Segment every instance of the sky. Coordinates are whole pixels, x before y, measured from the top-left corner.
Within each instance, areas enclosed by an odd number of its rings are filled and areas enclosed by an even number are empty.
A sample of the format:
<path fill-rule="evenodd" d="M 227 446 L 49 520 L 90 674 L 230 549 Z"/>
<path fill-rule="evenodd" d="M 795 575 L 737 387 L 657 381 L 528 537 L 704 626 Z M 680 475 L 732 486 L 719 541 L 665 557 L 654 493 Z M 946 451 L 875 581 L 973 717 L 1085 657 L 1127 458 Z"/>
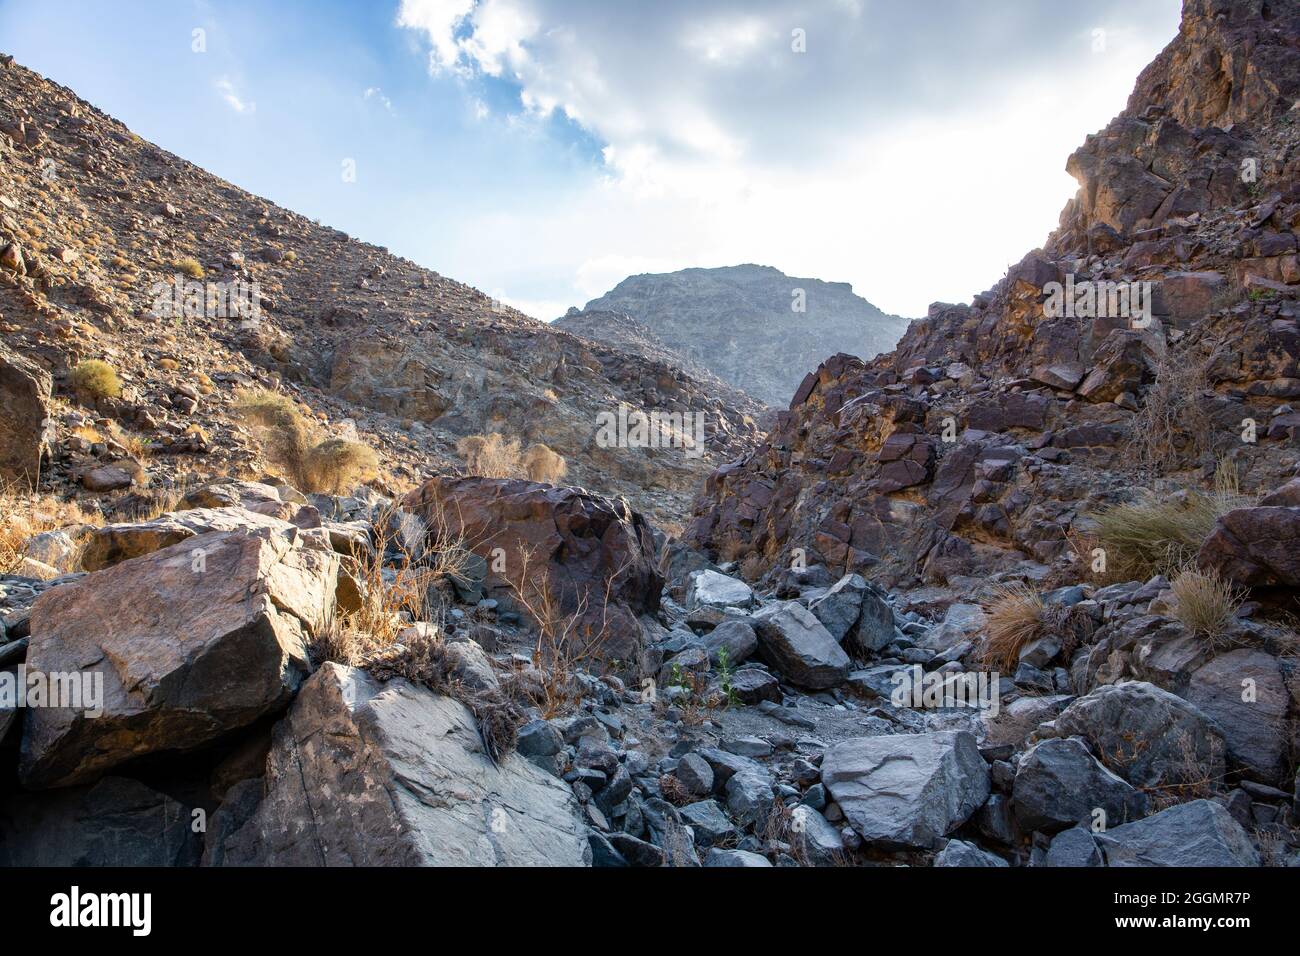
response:
<path fill-rule="evenodd" d="M 602 294 L 630 274 L 754 262 L 794 275 L 843 282 L 887 312 L 920 317 L 932 301 L 967 302 L 1044 240 L 1078 186 L 1063 170 L 1068 154 L 1122 110 L 1139 72 L 1177 32 L 1180 0 L 367 0 L 0 0 L 0 49 L 129 125 L 137 134 L 251 192 L 415 261 L 548 321 Z"/>

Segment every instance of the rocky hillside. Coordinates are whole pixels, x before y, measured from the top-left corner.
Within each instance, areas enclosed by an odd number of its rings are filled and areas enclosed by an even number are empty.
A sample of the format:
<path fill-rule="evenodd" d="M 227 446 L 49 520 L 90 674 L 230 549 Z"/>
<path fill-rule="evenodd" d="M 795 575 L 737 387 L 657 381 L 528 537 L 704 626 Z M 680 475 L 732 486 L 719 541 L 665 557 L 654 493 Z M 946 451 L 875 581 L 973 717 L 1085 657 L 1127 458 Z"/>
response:
<path fill-rule="evenodd" d="M 556 326 L 577 331 L 580 322 L 583 335 L 611 342 L 620 341 L 620 322 L 598 322 L 586 317 L 595 312 L 624 313 L 642 324 L 672 350 L 689 356 L 728 383 L 769 406 L 785 408 L 803 376 L 828 355 L 842 352 L 869 359 L 895 346 L 907 320 L 884 313 L 854 293 L 850 284 L 787 276 L 773 267 L 742 265 L 727 268 L 687 269 L 675 273 L 631 276 L 603 296 L 588 303 L 580 317 L 567 316 L 554 322 Z"/>
<path fill-rule="evenodd" d="M 235 390 L 253 384 L 282 390 L 314 411 L 325 428 L 340 435 L 356 432 L 378 451 L 392 483 L 408 485 L 431 473 L 463 467 L 454 448 L 457 438 L 490 431 L 549 446 L 569 461 L 569 481 L 627 497 L 668 523 L 681 518 L 681 503 L 711 466 L 756 441 L 755 405 L 732 406 L 723 394 L 664 363 L 573 337 L 494 302 L 478 291 L 251 195 L 144 141 L 67 90 L 6 59 L 0 73 L 0 321 L 6 350 L 33 361 L 51 378 L 55 401 L 53 452 L 46 459 L 45 479 L 73 484 L 98 466 L 123 462 L 125 443 L 80 442 L 73 433 L 93 419 L 109 419 L 149 453 L 147 472 L 156 487 L 185 472 L 256 475 L 256 449 L 229 414 Z M 596 417 L 622 404 L 635 409 L 697 412 L 705 417 L 708 455 L 688 458 L 678 449 L 599 447 Z M 85 359 L 105 360 L 123 383 L 121 396 L 90 410 L 65 405 L 70 370 Z M 203 298 L 236 282 L 256 284 L 260 316 L 254 321 L 203 305 Z M 201 281 L 195 308 L 158 313 L 159 294 Z"/>

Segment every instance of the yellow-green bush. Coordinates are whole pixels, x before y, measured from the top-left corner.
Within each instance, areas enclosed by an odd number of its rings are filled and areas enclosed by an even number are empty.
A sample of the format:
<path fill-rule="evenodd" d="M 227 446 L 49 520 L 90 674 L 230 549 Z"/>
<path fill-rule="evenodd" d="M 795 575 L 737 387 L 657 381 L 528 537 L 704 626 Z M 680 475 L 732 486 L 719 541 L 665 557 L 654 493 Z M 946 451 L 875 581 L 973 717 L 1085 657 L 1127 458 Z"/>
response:
<path fill-rule="evenodd" d="M 85 360 L 74 367 L 69 379 L 72 390 L 80 397 L 93 400 L 103 398 L 115 398 L 121 395 L 121 386 L 116 372 L 111 365 L 101 360 Z"/>

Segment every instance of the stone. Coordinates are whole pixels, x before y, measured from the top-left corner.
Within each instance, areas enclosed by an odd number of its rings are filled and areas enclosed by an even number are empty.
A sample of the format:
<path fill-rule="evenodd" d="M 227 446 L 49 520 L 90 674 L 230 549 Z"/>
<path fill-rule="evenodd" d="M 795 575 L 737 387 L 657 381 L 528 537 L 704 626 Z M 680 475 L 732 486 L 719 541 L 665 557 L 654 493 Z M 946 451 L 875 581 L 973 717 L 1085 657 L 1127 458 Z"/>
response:
<path fill-rule="evenodd" d="M 548 721 L 536 718 L 520 727 L 517 733 L 516 751 L 526 757 L 551 757 L 559 753 L 564 747 L 564 736 Z"/>
<path fill-rule="evenodd" d="M 255 814 L 226 840 L 224 865 L 290 866 L 353 865 L 580 866 L 590 864 L 592 852 L 576 801 L 568 787 L 514 752 L 495 764 L 486 754 L 478 727 L 465 705 L 399 678 L 382 684 L 358 669 L 326 662 L 303 687 L 287 716 L 276 725 L 267 764 L 265 795 Z"/>
<path fill-rule="evenodd" d="M 1062 831 L 1054 836 L 1047 850 L 1044 865 L 1050 867 L 1099 867 L 1103 865 L 1101 852 L 1090 830 L 1083 826 L 1076 826 Z"/>
<path fill-rule="evenodd" d="M 811 603 L 809 609 L 837 642 L 843 642 L 846 636 L 856 623 L 862 608 L 863 596 L 868 588 L 867 582 L 858 574 L 849 574 L 841 578 L 821 597 Z"/>
<path fill-rule="evenodd" d="M 740 580 L 709 569 L 703 569 L 691 573 L 686 595 L 686 609 L 691 610 L 702 607 L 724 608 L 728 607 L 747 608 L 754 603 L 754 594 L 749 585 Z"/>
<path fill-rule="evenodd" d="M 483 585 L 485 595 L 509 607 L 517 606 L 515 586 L 545 586 L 561 614 L 579 614 L 574 629 L 581 639 L 596 643 L 595 652 L 606 660 L 635 661 L 640 651 L 641 628 L 637 617 L 657 611 L 664 582 L 657 565 L 653 534 L 649 522 L 620 499 L 610 499 L 572 487 L 559 487 L 514 479 L 438 476 L 406 496 L 404 506 L 423 520 L 431 533 L 472 543 L 474 552 L 487 561 L 499 547 L 505 562 L 489 561 Z"/>
<path fill-rule="evenodd" d="M 1103 686 L 1070 704 L 1054 721 L 1057 735 L 1084 737 L 1103 764 L 1137 788 L 1154 788 L 1222 780 L 1225 770 L 1225 747 L 1222 731 L 1194 705 L 1147 682 L 1129 681 Z"/>
<path fill-rule="evenodd" d="M 136 780 L 109 776 L 94 784 L 38 793 L 14 792 L 0 803 L 0 867 L 181 867 L 197 865 L 203 850 L 202 836 L 193 832 L 191 807 Z"/>
<path fill-rule="evenodd" d="M 752 705 L 764 701 L 770 701 L 778 704 L 784 699 L 777 678 L 768 672 L 754 667 L 746 667 L 737 671 L 731 676 L 730 683 L 731 692 L 740 703 Z"/>
<path fill-rule="evenodd" d="M 1201 546 L 1197 561 L 1203 568 L 1216 570 L 1233 582 L 1248 587 L 1300 587 L 1300 507 L 1260 506 L 1233 510 L 1219 517 L 1214 529 Z"/>
<path fill-rule="evenodd" d="M 753 628 L 746 621 L 730 620 L 717 625 L 703 640 L 703 645 L 707 652 L 711 663 L 715 666 L 720 664 L 723 650 L 725 649 L 728 666 L 734 667 L 748 660 L 758 650 L 758 638 Z"/>
<path fill-rule="evenodd" d="M 714 847 L 710 850 L 703 863 L 703 867 L 771 867 L 772 865 L 765 857 L 753 852 L 742 850 L 725 850 Z"/>
<path fill-rule="evenodd" d="M 972 734 L 965 731 L 943 731 L 935 733 L 853 738 L 828 747 L 822 762 L 822 782 L 862 840 L 886 848 L 936 849 L 945 836 L 968 819 L 988 798 L 990 791 L 989 771 Z"/>
<path fill-rule="evenodd" d="M 770 777 L 765 771 L 746 769 L 733 774 L 727 781 L 724 790 L 728 812 L 740 825 L 761 828 L 765 823 L 774 799 Z"/>
<path fill-rule="evenodd" d="M 89 571 L 98 571 L 128 559 L 143 556 L 197 536 L 218 532 L 264 529 L 287 534 L 295 524 L 283 518 L 252 511 L 242 507 L 223 507 L 166 513 L 148 521 L 109 524 L 92 530 L 84 540 L 82 566 Z M 299 509 L 291 508 L 296 517 Z"/>
<path fill-rule="evenodd" d="M 784 601 L 767 605 L 754 614 L 760 653 L 766 662 L 786 677 L 791 683 L 809 690 L 825 689 L 843 684 L 849 672 L 850 660 L 840 646 L 810 611 L 796 601 Z"/>
<path fill-rule="evenodd" d="M 1015 775 L 1013 789 L 1013 806 L 1020 828 L 1026 832 L 1036 830 L 1049 834 L 1077 825 L 1094 823 L 1100 810 L 1107 827 L 1113 827 L 1146 816 L 1147 797 L 1098 762 L 1077 738 L 1058 738 L 1040 741 L 1022 756 Z"/>
<path fill-rule="evenodd" d="M 1171 807 L 1147 818 L 1096 834 L 1095 838 L 1100 847 L 1109 867 L 1222 867 L 1259 866 L 1259 857 L 1247 834 L 1225 809 L 1214 801 L 1201 799 Z"/>
<path fill-rule="evenodd" d="M 714 786 L 714 774 L 708 762 L 702 757 L 697 754 L 691 753 L 684 756 L 680 759 L 673 775 L 688 793 L 695 796 L 707 795 L 713 792 Z"/>
<path fill-rule="evenodd" d="M 109 492 L 131 487 L 135 480 L 135 471 L 116 465 L 104 465 L 92 469 L 82 474 L 81 483 L 86 490 L 93 492 Z"/>
<path fill-rule="evenodd" d="M 894 612 L 877 588 L 869 585 L 862 595 L 860 612 L 856 624 L 849 633 L 846 642 L 851 650 L 864 657 L 868 657 L 881 651 L 896 639 L 896 630 Z"/>
<path fill-rule="evenodd" d="M 14 482 L 25 488 L 34 486 L 48 445 L 49 404 L 52 391 L 52 376 L 32 361 L 0 345 L 0 419 L 0 484 Z"/>
<path fill-rule="evenodd" d="M 444 645 L 451 662 L 451 674 L 466 687 L 474 691 L 496 691 L 500 689 L 500 684 L 491 660 L 481 646 L 470 640 L 463 641 L 449 641 Z"/>
<path fill-rule="evenodd" d="M 33 605 L 27 667 L 47 673 L 80 673 L 83 685 L 102 681 L 102 715 L 91 718 L 85 706 L 32 708 L 25 722 L 19 774 L 29 788 L 64 786 L 94 779 L 119 763 L 151 752 L 191 750 L 284 707 L 309 671 L 307 644 L 332 612 L 338 556 L 300 542 L 296 528 L 283 532 L 264 530 L 203 535 L 45 591 Z"/>
<path fill-rule="evenodd" d="M 841 832 L 830 824 L 820 812 L 809 806 L 800 804 L 790 811 L 790 842 L 808 861 L 817 866 L 837 865 L 844 859 L 845 847 Z"/>
<path fill-rule="evenodd" d="M 962 840 L 950 839 L 935 857 L 934 862 L 935 867 L 977 867 L 990 868 L 1005 867 L 1009 865 L 1004 859 L 971 843 Z"/>
<path fill-rule="evenodd" d="M 689 804 L 680 809 L 683 821 L 694 829 L 696 846 L 708 847 L 728 839 L 735 831 L 735 827 L 715 800 L 707 800 Z"/>
<path fill-rule="evenodd" d="M 1187 699 L 1218 725 L 1224 734 L 1230 766 L 1265 782 L 1282 782 L 1289 742 L 1287 716 L 1289 697 L 1278 659 L 1260 650 L 1241 648 L 1224 653 L 1205 664 L 1191 676 Z"/>

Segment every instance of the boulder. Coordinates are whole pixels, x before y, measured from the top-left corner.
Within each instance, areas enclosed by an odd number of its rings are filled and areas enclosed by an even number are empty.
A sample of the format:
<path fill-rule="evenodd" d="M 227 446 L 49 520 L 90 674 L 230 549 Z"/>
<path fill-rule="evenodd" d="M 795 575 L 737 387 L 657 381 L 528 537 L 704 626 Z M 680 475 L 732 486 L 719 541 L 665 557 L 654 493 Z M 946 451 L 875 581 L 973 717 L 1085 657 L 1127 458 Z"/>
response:
<path fill-rule="evenodd" d="M 1224 808 L 1214 801 L 1202 799 L 1174 806 L 1147 818 L 1094 835 L 1109 867 L 1226 867 L 1259 866 L 1259 857 L 1245 831 Z"/>
<path fill-rule="evenodd" d="M 307 643 L 331 611 L 339 558 L 330 551 L 308 546 L 296 529 L 206 534 L 47 590 L 32 608 L 28 668 L 48 674 L 66 674 L 89 695 L 99 690 L 101 714 L 93 717 L 93 701 L 81 700 L 82 707 L 32 707 L 25 722 L 20 763 L 20 776 L 29 787 L 63 786 L 94 779 L 119 763 L 144 754 L 193 749 L 285 706 L 309 669 Z"/>
<path fill-rule="evenodd" d="M 812 690 L 824 689 L 841 685 L 847 677 L 851 661 L 834 638 L 808 609 L 796 601 L 770 603 L 753 616 L 758 636 L 760 653 L 764 660 L 797 686 Z"/>
<path fill-rule="evenodd" d="M 773 866 L 764 856 L 748 851 L 711 848 L 703 863 L 704 867 L 769 867 Z"/>
<path fill-rule="evenodd" d="M 1148 798 L 1098 762 L 1077 738 L 1047 739 L 1035 745 L 1021 757 L 1013 783 L 1013 806 L 1019 826 L 1026 832 L 1037 830 L 1050 834 L 1079 824 L 1090 825 L 1098 819 L 1098 811 L 1106 826 L 1116 826 L 1145 816 Z"/>
<path fill-rule="evenodd" d="M 276 727 L 266 767 L 265 797 L 251 819 L 225 841 L 224 865 L 355 865 L 583 866 L 590 863 L 592 853 L 570 788 L 513 752 L 496 765 L 487 756 L 475 721 L 465 705 L 399 678 L 382 684 L 360 670 L 328 662 L 304 685 L 287 716 Z"/>
<path fill-rule="evenodd" d="M 934 863 L 935 867 L 979 867 L 988 868 L 1007 867 L 1008 863 L 1004 859 L 973 844 L 962 840 L 948 840 L 943 849 L 935 856 Z"/>
<path fill-rule="evenodd" d="M 1220 655 L 1197 670 L 1191 677 L 1187 699 L 1218 725 L 1224 734 L 1228 759 L 1232 767 L 1264 782 L 1276 784 L 1282 781 L 1289 741 L 1287 718 L 1289 695 L 1277 658 L 1260 650 L 1242 648 Z"/>
<path fill-rule="evenodd" d="M 764 700 L 780 703 L 783 697 L 777 678 L 768 672 L 755 667 L 747 667 L 737 671 L 731 676 L 730 689 L 738 701 L 743 704 L 756 704 Z"/>
<path fill-rule="evenodd" d="M 691 573 L 686 594 L 686 609 L 691 610 L 702 607 L 724 608 L 729 607 L 746 608 L 752 605 L 754 598 L 753 590 L 745 582 L 710 569 L 703 569 Z"/>
<path fill-rule="evenodd" d="M 821 767 L 822 781 L 856 832 L 867 842 L 886 848 L 937 849 L 945 836 L 966 821 L 990 796 L 990 775 L 973 735 L 964 731 L 943 731 L 933 733 L 854 738 L 836 743 L 826 750 Z"/>
<path fill-rule="evenodd" d="M 81 565 L 88 571 L 98 571 L 126 560 L 148 554 L 200 535 L 243 530 L 266 529 L 279 533 L 286 532 L 292 527 L 311 527 L 314 508 L 301 515 L 298 506 L 281 505 L 287 512 L 298 518 L 299 522 L 291 522 L 283 517 L 251 511 L 243 507 L 206 508 L 166 513 L 148 521 L 115 523 L 93 529 L 85 538 Z"/>
<path fill-rule="evenodd" d="M 765 824 L 774 799 L 771 778 L 765 770 L 744 769 L 734 774 L 726 782 L 724 789 L 727 808 L 731 816 L 741 825 L 761 828 Z"/>
<path fill-rule="evenodd" d="M 864 657 L 878 653 L 895 640 L 896 630 L 893 610 L 885 600 L 879 588 L 870 584 L 862 595 L 860 612 L 856 624 L 850 632 L 846 643 L 850 650 Z"/>
<path fill-rule="evenodd" d="M 730 620 L 721 623 L 705 636 L 703 644 L 711 662 L 715 666 L 721 662 L 721 652 L 725 648 L 728 665 L 733 667 L 749 659 L 758 650 L 758 638 L 753 628 L 746 621 Z"/>
<path fill-rule="evenodd" d="M 1285 586 L 1291 588 L 1300 587 L 1300 507 L 1260 506 L 1233 510 L 1219 517 L 1214 529 L 1201 546 L 1197 562 L 1204 568 L 1216 570 L 1230 580 L 1240 585 L 1255 587 Z"/>
<path fill-rule="evenodd" d="M 106 777 L 92 786 L 81 786 L 37 794 L 16 792 L 0 805 L 0 867 L 168 867 L 197 865 L 202 851 L 202 835 L 194 832 L 192 808 L 138 781 L 120 777 Z"/>
<path fill-rule="evenodd" d="M 841 643 L 856 623 L 862 608 L 863 596 L 868 590 L 867 582 L 858 574 L 849 574 L 841 578 L 821 597 L 811 603 L 808 608 L 836 641 Z"/>
<path fill-rule="evenodd" d="M 0 407 L 4 410 L 0 417 L 0 484 L 16 482 L 25 487 L 34 486 L 48 442 L 47 424 L 52 386 L 51 375 L 33 362 L 0 345 Z"/>
<path fill-rule="evenodd" d="M 1053 838 L 1048 848 L 1043 865 L 1050 867 L 1099 867 L 1103 865 L 1101 853 L 1090 829 L 1079 825 L 1062 831 Z"/>
<path fill-rule="evenodd" d="M 1147 682 L 1127 681 L 1100 687 L 1072 703 L 1054 720 L 1057 734 L 1084 736 L 1102 763 L 1137 788 L 1151 788 L 1222 780 L 1225 770 L 1225 747 L 1222 731 L 1194 705 Z"/>
<path fill-rule="evenodd" d="M 735 827 L 715 800 L 706 800 L 689 804 L 681 808 L 680 813 L 684 822 L 693 828 L 696 846 L 710 847 L 731 837 L 735 832 Z"/>
<path fill-rule="evenodd" d="M 530 603 L 537 607 L 544 592 L 563 615 L 577 615 L 575 632 L 608 659 L 636 660 L 642 633 L 637 617 L 657 610 L 664 581 L 657 567 L 653 536 L 649 523 L 621 499 L 609 499 L 572 487 L 561 488 L 521 480 L 442 476 L 433 478 L 407 496 L 403 504 L 425 522 L 430 537 L 462 542 L 488 563 L 483 584 L 487 596 L 514 605 L 521 587 Z"/>
<path fill-rule="evenodd" d="M 811 863 L 818 866 L 838 865 L 844 857 L 845 848 L 842 834 L 815 809 L 806 805 L 798 805 L 791 810 L 789 827 L 791 845 Z"/>

